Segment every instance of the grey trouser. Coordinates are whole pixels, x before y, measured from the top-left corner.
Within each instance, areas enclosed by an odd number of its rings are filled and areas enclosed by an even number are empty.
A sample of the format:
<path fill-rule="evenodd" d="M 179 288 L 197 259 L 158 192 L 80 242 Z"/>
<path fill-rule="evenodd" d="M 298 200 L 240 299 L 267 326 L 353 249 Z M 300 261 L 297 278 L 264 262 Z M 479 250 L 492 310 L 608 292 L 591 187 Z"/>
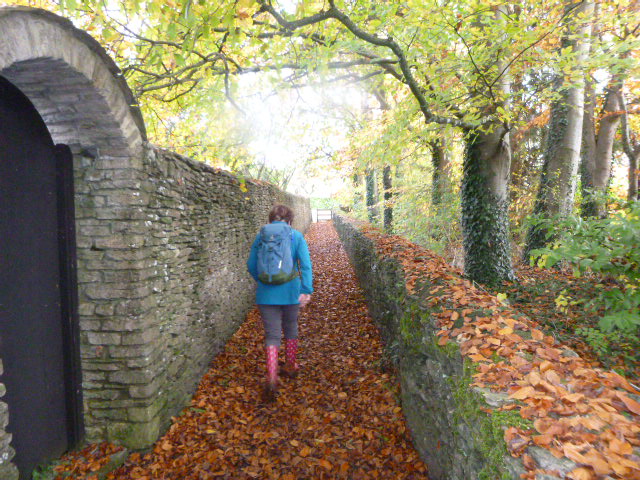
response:
<path fill-rule="evenodd" d="M 293 305 L 258 305 L 261 315 L 265 331 L 265 336 L 266 346 L 275 346 L 280 347 L 281 343 L 281 333 L 284 329 L 284 334 L 286 339 L 298 339 L 298 316 L 300 307 L 298 303 Z"/>

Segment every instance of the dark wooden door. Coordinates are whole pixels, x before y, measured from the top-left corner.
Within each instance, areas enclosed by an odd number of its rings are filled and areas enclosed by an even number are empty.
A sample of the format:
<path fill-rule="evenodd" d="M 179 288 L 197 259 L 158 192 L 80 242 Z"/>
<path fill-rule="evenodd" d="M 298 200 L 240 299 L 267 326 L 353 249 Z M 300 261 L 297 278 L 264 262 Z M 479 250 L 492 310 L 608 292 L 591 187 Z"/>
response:
<path fill-rule="evenodd" d="M 16 451 L 15 462 L 26 480 L 35 466 L 61 454 L 77 440 L 81 430 L 78 399 L 77 330 L 73 220 L 72 184 L 69 177 L 72 172 L 70 150 L 65 146 L 55 147 L 44 122 L 31 102 L 11 83 L 0 76 L 0 355 L 5 370 L 1 378 L 8 391 L 3 399 L 9 406 L 9 424 L 6 429 L 13 435 L 12 444 Z"/>

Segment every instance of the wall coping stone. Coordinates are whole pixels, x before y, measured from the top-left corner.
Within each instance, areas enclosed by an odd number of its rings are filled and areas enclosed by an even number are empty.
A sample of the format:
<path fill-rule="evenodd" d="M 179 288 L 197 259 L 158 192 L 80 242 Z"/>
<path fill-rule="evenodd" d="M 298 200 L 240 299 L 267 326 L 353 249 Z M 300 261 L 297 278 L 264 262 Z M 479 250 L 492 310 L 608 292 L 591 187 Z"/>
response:
<path fill-rule="evenodd" d="M 162 154 L 172 158 L 180 162 L 195 171 L 225 176 L 232 181 L 239 184 L 243 182 L 236 175 L 229 171 L 221 168 L 215 167 L 204 162 L 196 160 L 186 156 L 149 142 L 145 142 L 146 149 L 155 154 Z M 257 186 L 265 186 L 280 191 L 277 186 L 265 181 L 248 177 L 244 179 L 245 183 Z M 282 192 L 295 198 L 304 199 L 306 197 L 288 192 Z"/>

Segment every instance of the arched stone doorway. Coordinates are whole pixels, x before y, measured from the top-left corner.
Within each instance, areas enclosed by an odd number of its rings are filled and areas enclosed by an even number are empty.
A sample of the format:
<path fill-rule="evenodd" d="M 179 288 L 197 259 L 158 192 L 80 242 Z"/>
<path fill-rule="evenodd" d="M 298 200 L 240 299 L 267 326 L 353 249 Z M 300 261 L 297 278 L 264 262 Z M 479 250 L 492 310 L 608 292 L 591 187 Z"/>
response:
<path fill-rule="evenodd" d="M 35 465 L 61 453 L 82 438 L 84 423 L 89 441 L 105 437 L 95 427 L 96 419 L 82 403 L 82 390 L 89 399 L 95 386 L 91 381 L 106 360 L 100 351 L 86 349 L 86 328 L 95 328 L 86 312 L 96 308 L 86 291 L 100 282 L 87 267 L 88 262 L 96 262 L 95 247 L 90 241 L 92 232 L 99 228 L 110 234 L 114 223 L 131 218 L 131 209 L 101 211 L 100 188 L 110 188 L 117 181 L 118 193 L 135 190 L 131 164 L 139 161 L 145 136 L 142 118 L 129 89 L 114 63 L 91 36 L 78 30 L 67 20 L 45 11 L 22 7 L 0 7 L 0 166 L 2 233 L 2 317 L 0 355 L 0 397 L 7 390 L 0 402 L 0 478 L 15 479 L 15 468 L 6 462 L 17 450 L 12 462 L 20 468 L 22 478 L 28 478 Z M 78 235 L 78 264 L 73 253 L 74 202 Z M 5 403 L 8 407 L 8 438 L 2 430 L 7 417 Z M 125 268 L 117 272 L 127 278 L 130 274 Z M 77 181 L 75 195 L 71 186 L 74 175 Z M 74 314 L 80 304 L 80 322 Z M 76 267 L 81 272 L 75 285 Z"/>
<path fill-rule="evenodd" d="M 30 473 L 37 464 L 60 454 L 80 440 L 82 432 L 77 315 L 74 226 L 71 154 L 65 145 L 54 145 L 46 126 L 33 105 L 19 90 L 4 78 L 0 76 L 0 226 L 0 249 L 3 258 L 0 291 L 2 318 L 0 325 L 0 345 L 4 366 L 2 380 L 7 390 L 4 400 L 11 406 L 11 416 L 7 430 L 12 434 L 12 443 L 17 452 L 15 462 L 23 478 L 30 478 Z"/>

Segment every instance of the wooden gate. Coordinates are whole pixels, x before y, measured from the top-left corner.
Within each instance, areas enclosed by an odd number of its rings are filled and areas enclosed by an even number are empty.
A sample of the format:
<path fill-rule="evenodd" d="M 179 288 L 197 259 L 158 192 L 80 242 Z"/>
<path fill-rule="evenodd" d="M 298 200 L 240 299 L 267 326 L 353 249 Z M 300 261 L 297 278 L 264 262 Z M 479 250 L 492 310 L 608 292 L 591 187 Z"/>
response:
<path fill-rule="evenodd" d="M 12 444 L 16 451 L 15 462 L 23 478 L 28 479 L 36 465 L 59 455 L 79 441 L 82 433 L 78 336 L 75 243 L 71 152 L 67 146 L 54 144 L 44 122 L 31 102 L 10 82 L 0 76 L 0 355 L 5 371 L 0 379 L 8 391 L 3 399 L 9 406 L 9 424 L 5 429 L 13 435 Z"/>
<path fill-rule="evenodd" d="M 323 221 L 329 221 L 333 219 L 333 213 L 331 209 L 316 209 L 316 218 L 318 222 Z"/>

